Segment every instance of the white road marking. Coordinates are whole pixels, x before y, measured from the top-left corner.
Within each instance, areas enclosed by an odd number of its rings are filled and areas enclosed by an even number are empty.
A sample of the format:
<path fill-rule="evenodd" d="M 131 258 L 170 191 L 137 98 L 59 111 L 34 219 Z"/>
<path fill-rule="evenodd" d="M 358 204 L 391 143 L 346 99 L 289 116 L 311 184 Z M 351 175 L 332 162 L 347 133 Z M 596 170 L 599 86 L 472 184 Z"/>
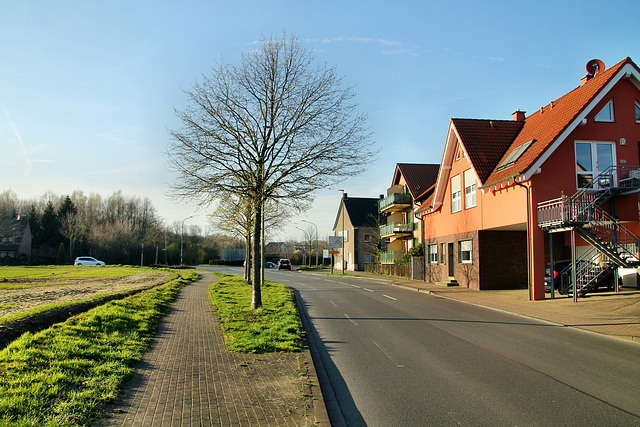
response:
<path fill-rule="evenodd" d="M 348 314 L 344 314 L 344 315 L 353 325 L 358 326 L 359 324 L 351 318 Z"/>
<path fill-rule="evenodd" d="M 392 300 L 397 301 L 397 299 L 393 297 L 389 296 L 385 294 L 383 294 L 383 296 Z"/>
<path fill-rule="evenodd" d="M 373 290 L 366 288 L 361 288 L 364 289 L 366 291 L 371 292 L 375 292 Z"/>
<path fill-rule="evenodd" d="M 330 300 L 329 302 L 335 307 L 337 308 L 338 307 L 336 303 Z"/>
<path fill-rule="evenodd" d="M 404 368 L 404 365 L 397 362 L 383 347 L 374 341 L 372 341 L 377 348 L 388 358 L 395 364 L 397 368 Z"/>

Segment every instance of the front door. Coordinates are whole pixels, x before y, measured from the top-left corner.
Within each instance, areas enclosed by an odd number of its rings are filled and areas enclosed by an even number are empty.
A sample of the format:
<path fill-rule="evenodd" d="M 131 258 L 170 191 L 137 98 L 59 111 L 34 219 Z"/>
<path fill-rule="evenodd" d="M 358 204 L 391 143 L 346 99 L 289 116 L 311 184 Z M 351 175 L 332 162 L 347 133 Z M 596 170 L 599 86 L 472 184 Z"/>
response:
<path fill-rule="evenodd" d="M 455 275 L 454 262 L 454 243 L 448 243 L 448 273 L 449 277 L 453 277 Z"/>
<path fill-rule="evenodd" d="M 615 173 L 605 176 L 600 176 L 595 182 L 594 179 L 603 172 L 615 164 L 614 147 L 614 143 L 602 142 L 576 142 L 575 146 L 576 162 L 577 188 L 590 188 L 597 189 L 610 186 L 615 186 Z"/>

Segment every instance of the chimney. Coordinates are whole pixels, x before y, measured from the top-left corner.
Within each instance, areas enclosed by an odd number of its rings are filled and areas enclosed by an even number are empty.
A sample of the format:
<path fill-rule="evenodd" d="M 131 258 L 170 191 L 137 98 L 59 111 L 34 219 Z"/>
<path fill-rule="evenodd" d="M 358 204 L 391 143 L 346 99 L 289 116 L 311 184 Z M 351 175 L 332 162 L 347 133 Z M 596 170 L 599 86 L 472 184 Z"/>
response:
<path fill-rule="evenodd" d="M 343 199 L 347 199 L 348 197 L 347 198 L 347 193 L 345 192 L 343 192 Z"/>
<path fill-rule="evenodd" d="M 580 85 L 581 86 L 582 86 L 588 81 L 592 78 L 594 77 L 594 76 L 590 74 L 586 74 L 585 76 L 581 78 Z"/>
<path fill-rule="evenodd" d="M 525 113 L 527 112 L 518 110 L 512 113 L 512 120 L 515 121 L 524 121 L 525 119 Z"/>

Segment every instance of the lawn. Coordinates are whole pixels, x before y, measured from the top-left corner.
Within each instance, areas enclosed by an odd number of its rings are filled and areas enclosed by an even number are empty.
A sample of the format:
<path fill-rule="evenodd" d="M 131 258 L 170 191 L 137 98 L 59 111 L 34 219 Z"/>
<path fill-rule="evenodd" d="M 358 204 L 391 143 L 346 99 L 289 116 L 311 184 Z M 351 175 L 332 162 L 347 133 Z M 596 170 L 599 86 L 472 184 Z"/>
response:
<path fill-rule="evenodd" d="M 231 351 L 251 353 L 280 352 L 298 352 L 302 350 L 301 328 L 292 290 L 285 285 L 267 281 L 262 288 L 262 294 L 263 306 L 258 309 L 250 309 L 252 288 L 242 277 L 220 273 L 214 273 L 220 279 L 209 288 L 210 298 L 223 329 L 226 347 Z"/>

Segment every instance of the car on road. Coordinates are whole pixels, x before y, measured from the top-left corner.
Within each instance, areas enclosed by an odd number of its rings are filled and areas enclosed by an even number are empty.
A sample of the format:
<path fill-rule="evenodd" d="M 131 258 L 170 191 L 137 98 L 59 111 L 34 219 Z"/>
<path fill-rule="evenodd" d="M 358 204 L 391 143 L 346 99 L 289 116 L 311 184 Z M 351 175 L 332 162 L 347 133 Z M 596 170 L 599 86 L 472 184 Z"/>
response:
<path fill-rule="evenodd" d="M 274 268 L 275 266 L 275 264 L 273 262 L 267 261 L 265 263 L 265 268 Z"/>
<path fill-rule="evenodd" d="M 289 259 L 281 259 L 278 264 L 278 268 L 279 270 L 284 269 L 290 270 L 291 272 L 291 263 Z"/>
<path fill-rule="evenodd" d="M 74 265 L 79 266 L 94 266 L 99 265 L 104 266 L 105 264 L 104 262 L 96 259 L 92 257 L 83 256 L 81 257 L 77 257 L 74 262 Z"/>

